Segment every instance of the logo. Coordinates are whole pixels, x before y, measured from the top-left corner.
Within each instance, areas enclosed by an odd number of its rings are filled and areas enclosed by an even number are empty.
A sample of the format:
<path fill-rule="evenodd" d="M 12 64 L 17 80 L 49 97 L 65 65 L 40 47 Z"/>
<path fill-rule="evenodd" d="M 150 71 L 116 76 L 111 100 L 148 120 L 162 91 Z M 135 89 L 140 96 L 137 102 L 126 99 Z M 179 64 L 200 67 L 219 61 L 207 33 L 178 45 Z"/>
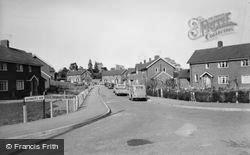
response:
<path fill-rule="evenodd" d="M 196 40 L 203 37 L 207 40 L 211 40 L 216 38 L 216 37 L 234 32 L 234 27 L 237 26 L 237 23 L 231 21 L 230 14 L 231 16 L 231 12 L 226 13 L 220 14 L 219 15 L 205 19 L 201 17 L 193 18 L 188 21 L 188 24 L 190 28 L 188 35 L 189 39 L 194 40 Z"/>

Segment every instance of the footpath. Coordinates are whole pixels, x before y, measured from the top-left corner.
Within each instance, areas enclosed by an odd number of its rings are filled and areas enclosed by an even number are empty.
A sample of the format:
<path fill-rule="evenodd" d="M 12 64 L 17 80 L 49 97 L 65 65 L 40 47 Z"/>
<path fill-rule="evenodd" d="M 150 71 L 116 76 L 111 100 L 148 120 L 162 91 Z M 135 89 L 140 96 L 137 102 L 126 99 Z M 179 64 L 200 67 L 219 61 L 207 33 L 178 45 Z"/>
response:
<path fill-rule="evenodd" d="M 100 96 L 98 91 L 99 87 L 97 86 L 92 89 L 92 90 L 89 95 L 84 102 L 86 102 L 86 108 L 81 109 L 78 111 L 64 115 L 52 118 L 49 118 L 41 120 L 26 123 L 22 123 L 13 125 L 0 126 L 0 139 L 40 139 L 51 138 L 57 135 L 65 133 L 71 130 L 93 122 L 99 120 L 97 119 L 103 118 L 109 115 L 111 112 L 110 108 L 106 105 Z"/>
<path fill-rule="evenodd" d="M 165 104 L 174 107 L 180 108 L 195 109 L 203 110 L 222 111 L 235 111 L 250 112 L 250 104 L 244 103 L 226 103 L 208 102 L 199 102 L 187 101 L 171 99 L 158 97 L 154 97 L 150 96 L 150 100 L 148 100 L 154 104 Z"/>

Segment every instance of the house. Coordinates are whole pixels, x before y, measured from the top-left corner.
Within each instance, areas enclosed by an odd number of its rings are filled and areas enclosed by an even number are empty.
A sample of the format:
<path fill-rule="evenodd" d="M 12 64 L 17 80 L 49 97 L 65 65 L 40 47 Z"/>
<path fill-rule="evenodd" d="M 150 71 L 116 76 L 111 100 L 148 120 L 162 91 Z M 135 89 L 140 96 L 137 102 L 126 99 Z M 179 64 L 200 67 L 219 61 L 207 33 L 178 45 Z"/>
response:
<path fill-rule="evenodd" d="M 42 64 L 41 70 L 41 74 L 44 79 L 46 80 L 45 83 L 45 89 L 49 89 L 50 87 L 50 82 L 53 80 L 55 80 L 55 69 L 50 65 L 42 59 L 36 55 L 33 55 L 34 58 L 41 64 Z"/>
<path fill-rule="evenodd" d="M 175 72 L 174 76 L 176 83 L 178 89 L 190 89 L 190 69 L 182 69 L 182 70 Z"/>
<path fill-rule="evenodd" d="M 109 83 L 113 83 L 115 84 L 120 83 L 124 83 L 126 77 L 125 73 L 126 75 L 126 69 L 122 70 L 117 70 L 103 71 L 102 76 L 102 80 L 105 84 L 106 82 Z"/>
<path fill-rule="evenodd" d="M 190 68 L 190 79 L 192 87 L 200 89 L 213 88 L 217 89 L 221 88 L 236 89 L 249 89 L 250 87 L 250 43 L 246 44 L 242 44 L 227 46 L 223 46 L 223 42 L 219 41 L 217 47 L 213 48 L 204 49 L 196 50 L 193 54 L 188 61 Z"/>
<path fill-rule="evenodd" d="M 91 74 L 88 70 L 84 69 L 80 69 L 82 70 L 71 70 L 67 72 L 67 81 L 72 82 L 70 83 L 84 84 L 82 83 L 87 84 L 89 84 L 90 83 L 92 79 Z"/>
<path fill-rule="evenodd" d="M 1 40 L 0 45 L 0 99 L 15 99 L 22 98 L 26 96 L 34 95 L 43 94 L 43 93 L 45 89 L 45 79 L 42 78 L 41 71 L 42 64 L 32 57 L 32 55 L 22 50 L 17 49 L 9 47 L 9 41 L 7 40 Z"/>
<path fill-rule="evenodd" d="M 147 81 L 152 80 L 150 79 L 158 81 L 158 83 L 162 84 L 166 82 L 166 80 L 171 79 L 174 77 L 174 71 L 175 71 L 179 68 L 177 65 L 170 62 L 167 59 L 163 58 L 162 58 L 158 55 L 156 55 L 152 61 L 150 57 L 148 62 L 147 63 L 145 59 L 143 63 L 142 62 L 138 64 L 135 65 L 135 73 L 129 76 L 128 81 L 129 79 L 130 83 L 138 84 L 142 84 L 146 85 Z"/>

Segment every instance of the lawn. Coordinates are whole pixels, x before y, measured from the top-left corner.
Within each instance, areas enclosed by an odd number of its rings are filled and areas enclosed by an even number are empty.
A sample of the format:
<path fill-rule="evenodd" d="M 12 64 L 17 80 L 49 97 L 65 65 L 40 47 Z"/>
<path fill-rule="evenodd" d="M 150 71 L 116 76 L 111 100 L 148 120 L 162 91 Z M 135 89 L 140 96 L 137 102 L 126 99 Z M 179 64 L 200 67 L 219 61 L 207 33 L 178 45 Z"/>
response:
<path fill-rule="evenodd" d="M 22 103 L 10 103 L 8 104 L 0 104 L 0 126 L 21 123 L 23 122 L 23 110 Z M 27 107 L 27 112 L 28 122 L 38 120 L 43 118 L 43 103 L 41 102 L 29 102 L 31 103 L 26 103 Z M 61 115 L 66 114 L 66 106 L 65 101 L 55 101 L 57 102 L 53 103 L 53 116 L 55 117 Z M 50 106 L 49 102 L 46 102 L 45 105 L 46 118 L 50 118 Z M 74 106 L 73 101 L 70 101 L 69 104 L 69 112 L 73 112 L 74 110 Z"/>

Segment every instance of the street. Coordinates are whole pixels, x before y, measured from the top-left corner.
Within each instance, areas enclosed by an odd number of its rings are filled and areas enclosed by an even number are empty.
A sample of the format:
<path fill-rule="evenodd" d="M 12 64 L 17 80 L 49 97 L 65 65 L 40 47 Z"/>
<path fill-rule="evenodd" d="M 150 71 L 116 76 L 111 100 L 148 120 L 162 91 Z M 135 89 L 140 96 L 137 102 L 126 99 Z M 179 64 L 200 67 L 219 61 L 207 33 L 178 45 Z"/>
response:
<path fill-rule="evenodd" d="M 130 101 L 127 96 L 115 96 L 112 89 L 108 89 L 100 85 L 100 94 L 112 111 L 111 116 L 90 124 L 71 131 L 54 138 L 59 139 L 64 139 L 65 145 L 64 144 L 65 154 L 152 154 L 218 154 L 222 155 L 231 154 L 245 155 L 250 154 L 250 112 L 228 112 L 204 110 L 178 108 L 169 106 L 165 104 L 155 104 L 151 98 L 147 101 Z"/>

